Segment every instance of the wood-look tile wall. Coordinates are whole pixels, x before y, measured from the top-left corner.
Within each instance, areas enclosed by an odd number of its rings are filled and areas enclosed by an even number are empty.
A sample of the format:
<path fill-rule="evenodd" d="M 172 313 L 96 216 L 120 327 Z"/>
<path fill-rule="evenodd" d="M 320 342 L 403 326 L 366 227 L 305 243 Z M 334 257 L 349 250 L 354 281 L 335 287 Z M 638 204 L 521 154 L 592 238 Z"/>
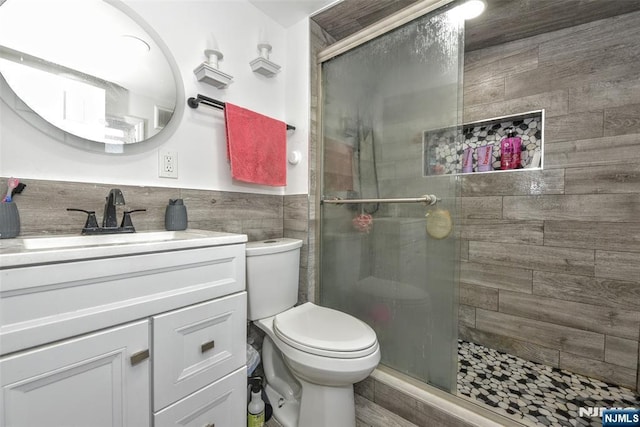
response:
<path fill-rule="evenodd" d="M 283 196 L 172 188 L 127 186 L 121 185 L 35 180 L 25 179 L 27 186 L 23 193 L 14 198 L 19 208 L 21 220 L 21 236 L 40 236 L 66 233 L 79 234 L 87 216 L 80 212 L 67 212 L 65 208 L 78 208 L 95 211 L 99 222 L 102 220 L 105 198 L 111 188 L 119 188 L 123 193 L 126 205 L 116 207 L 119 221 L 124 210 L 146 209 L 146 212 L 138 212 L 131 215 L 137 231 L 164 230 L 164 221 L 165 209 L 170 199 L 182 198 L 187 208 L 189 228 L 248 234 L 249 240 L 258 240 L 283 236 L 283 219 L 284 211 Z"/>
<path fill-rule="evenodd" d="M 465 57 L 464 88 L 464 122 L 468 122 L 542 108 L 546 109 L 544 171 L 465 175 L 462 185 L 462 236 L 464 246 L 460 290 L 460 337 L 529 359 L 637 389 L 638 379 L 638 341 L 640 333 L 640 83 L 640 12 L 629 14 L 468 53 Z"/>
<path fill-rule="evenodd" d="M 308 259 L 312 261 L 308 265 L 307 277 L 308 281 L 306 295 L 300 297 L 312 302 L 316 300 L 318 290 L 316 286 L 319 277 L 317 257 L 319 253 L 319 221 L 317 204 L 320 190 L 318 183 L 320 179 L 318 175 L 320 159 L 319 152 L 320 143 L 319 138 L 320 130 L 319 126 L 320 108 L 319 81 L 320 77 L 317 56 L 321 50 L 336 41 L 314 21 L 310 20 L 310 106 L 309 164 L 309 187 L 308 210 Z"/>
<path fill-rule="evenodd" d="M 79 234 L 86 219 L 86 214 L 79 212 L 68 212 L 65 208 L 78 208 L 95 211 L 99 222 L 102 220 L 105 198 L 111 188 L 121 188 L 127 205 L 116 207 L 119 221 L 124 210 L 143 209 L 147 211 L 131 214 L 137 231 L 164 230 L 164 215 L 169 199 L 182 198 L 187 208 L 189 228 L 247 234 L 249 241 L 281 237 L 303 239 L 300 267 L 299 302 L 306 302 L 308 293 L 308 233 L 307 228 L 308 206 L 308 195 L 290 195 L 286 196 L 157 187 L 145 187 L 25 179 L 26 189 L 14 199 L 19 208 L 21 223 L 21 237 L 63 234 Z"/>
<path fill-rule="evenodd" d="M 303 195 L 290 195 L 284 196 L 283 227 L 283 237 L 298 239 L 303 240 L 303 245 L 301 249 L 301 253 L 299 277 L 299 282 L 298 303 L 303 303 L 309 301 L 309 268 L 313 264 L 310 260 L 310 252 L 308 224 L 309 208 L 308 195 Z"/>
<path fill-rule="evenodd" d="M 399 378 L 385 371 L 377 371 L 373 375 L 361 382 L 355 384 L 356 422 L 356 427 L 430 427 L 434 426 L 443 427 L 499 426 L 514 425 L 512 421 L 501 416 L 489 413 L 486 409 L 481 409 L 472 404 L 464 402 L 460 399 L 452 402 L 448 398 L 440 400 L 445 395 L 445 391 L 435 390 L 427 391 L 415 386 L 416 380 Z M 455 410 L 451 409 L 450 403 L 460 406 Z M 470 411 L 474 414 L 471 418 Z"/>

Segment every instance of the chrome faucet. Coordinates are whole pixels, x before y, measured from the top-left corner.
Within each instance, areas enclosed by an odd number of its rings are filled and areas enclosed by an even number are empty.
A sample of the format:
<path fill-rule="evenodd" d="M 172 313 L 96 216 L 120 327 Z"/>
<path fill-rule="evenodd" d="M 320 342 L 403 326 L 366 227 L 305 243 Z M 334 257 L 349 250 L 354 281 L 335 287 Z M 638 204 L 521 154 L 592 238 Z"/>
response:
<path fill-rule="evenodd" d="M 121 205 L 125 205 L 124 197 L 120 189 L 111 189 L 108 194 L 105 205 L 103 218 L 102 225 L 103 228 L 118 228 L 118 223 L 116 215 L 116 206 Z"/>

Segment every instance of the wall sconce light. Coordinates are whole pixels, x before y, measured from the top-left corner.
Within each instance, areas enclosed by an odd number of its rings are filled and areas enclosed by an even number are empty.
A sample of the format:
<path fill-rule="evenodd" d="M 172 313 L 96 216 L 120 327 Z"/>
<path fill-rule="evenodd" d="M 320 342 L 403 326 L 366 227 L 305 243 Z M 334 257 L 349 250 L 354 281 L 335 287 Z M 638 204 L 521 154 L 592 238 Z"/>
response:
<path fill-rule="evenodd" d="M 259 42 L 257 46 L 260 56 L 249 63 L 253 71 L 267 77 L 272 77 L 279 72 L 281 67 L 269 60 L 269 56 L 273 47 L 266 40 L 265 30 L 260 29 Z"/>
<path fill-rule="evenodd" d="M 209 39 L 208 48 L 203 51 L 207 59 L 207 60 L 194 69 L 194 73 L 198 80 L 212 85 L 220 89 L 226 88 L 232 81 L 233 77 L 219 70 L 219 62 L 223 57 L 223 55 L 219 48 L 215 38 L 212 34 Z"/>

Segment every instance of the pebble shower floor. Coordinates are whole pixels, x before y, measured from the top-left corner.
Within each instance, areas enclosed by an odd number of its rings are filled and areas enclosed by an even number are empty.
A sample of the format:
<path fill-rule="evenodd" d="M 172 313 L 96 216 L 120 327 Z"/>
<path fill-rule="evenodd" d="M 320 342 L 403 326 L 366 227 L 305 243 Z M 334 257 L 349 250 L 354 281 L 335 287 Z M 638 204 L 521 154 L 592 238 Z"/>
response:
<path fill-rule="evenodd" d="M 459 341 L 458 349 L 459 361 L 457 384 L 459 395 L 489 406 L 495 411 L 516 420 L 530 424 L 549 426 L 601 426 L 600 418 L 580 417 L 578 411 L 580 407 L 640 407 L 640 397 L 631 390 L 599 381 L 585 376 L 525 360 L 521 358 L 466 341 Z"/>

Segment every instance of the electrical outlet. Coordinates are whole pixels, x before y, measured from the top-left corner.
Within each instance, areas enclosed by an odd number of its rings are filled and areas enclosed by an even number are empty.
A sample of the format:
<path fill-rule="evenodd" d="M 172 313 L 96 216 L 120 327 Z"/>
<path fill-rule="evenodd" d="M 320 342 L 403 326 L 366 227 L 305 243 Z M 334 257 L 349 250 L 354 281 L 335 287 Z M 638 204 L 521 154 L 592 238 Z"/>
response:
<path fill-rule="evenodd" d="M 167 151 L 163 152 L 159 152 L 159 177 L 172 178 L 178 178 L 178 156 L 177 152 L 173 151 Z"/>

